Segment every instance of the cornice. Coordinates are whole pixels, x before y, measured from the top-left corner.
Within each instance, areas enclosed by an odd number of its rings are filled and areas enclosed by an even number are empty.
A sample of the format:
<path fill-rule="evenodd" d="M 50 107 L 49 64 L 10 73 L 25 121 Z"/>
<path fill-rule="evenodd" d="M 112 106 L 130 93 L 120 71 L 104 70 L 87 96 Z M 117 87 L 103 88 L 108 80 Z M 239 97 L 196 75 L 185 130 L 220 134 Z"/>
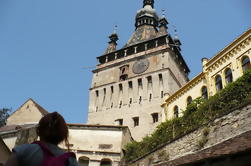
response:
<path fill-rule="evenodd" d="M 235 40 L 221 51 L 215 56 L 208 61 L 205 66 L 207 71 L 212 71 L 214 67 L 215 68 L 220 65 L 227 60 L 231 58 L 235 55 L 242 51 L 244 49 L 250 44 L 251 40 L 251 29 L 250 29 L 247 31 Z"/>
<path fill-rule="evenodd" d="M 188 91 L 198 84 L 203 79 L 205 79 L 205 73 L 201 72 L 200 74 L 195 77 L 195 78 L 190 81 L 185 85 L 177 91 L 172 95 L 165 100 L 165 103 L 162 104 L 162 106 L 166 104 L 168 104 L 172 102 L 178 98 L 183 95 Z"/>

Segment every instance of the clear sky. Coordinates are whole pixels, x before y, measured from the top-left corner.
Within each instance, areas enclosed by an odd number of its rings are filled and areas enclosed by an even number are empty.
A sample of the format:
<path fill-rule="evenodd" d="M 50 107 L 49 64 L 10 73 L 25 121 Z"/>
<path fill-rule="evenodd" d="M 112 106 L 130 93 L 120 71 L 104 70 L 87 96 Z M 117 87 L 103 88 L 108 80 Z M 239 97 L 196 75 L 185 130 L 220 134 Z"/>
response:
<path fill-rule="evenodd" d="M 61 113 L 69 123 L 82 123 L 86 122 L 88 109 L 88 95 L 92 77 L 92 73 L 90 69 L 85 69 L 85 67 L 95 67 L 96 63 L 96 57 L 102 55 L 107 46 L 108 37 L 113 30 L 114 25 L 118 25 L 119 45 L 120 49 L 126 42 L 134 30 L 135 17 L 136 11 L 142 7 L 143 0 L 0 0 L 0 108 L 5 107 L 10 108 L 14 111 L 28 99 L 32 98 L 50 112 L 57 111 Z M 161 14 L 161 9 L 165 9 L 169 24 L 169 33 L 174 34 L 173 25 L 177 27 L 179 36 L 182 43 L 182 52 L 183 56 L 191 70 L 190 77 L 191 79 L 201 71 L 201 58 L 206 57 L 210 58 L 229 44 L 246 30 L 251 27 L 251 0 L 155 0 L 155 7 L 159 14 Z"/>

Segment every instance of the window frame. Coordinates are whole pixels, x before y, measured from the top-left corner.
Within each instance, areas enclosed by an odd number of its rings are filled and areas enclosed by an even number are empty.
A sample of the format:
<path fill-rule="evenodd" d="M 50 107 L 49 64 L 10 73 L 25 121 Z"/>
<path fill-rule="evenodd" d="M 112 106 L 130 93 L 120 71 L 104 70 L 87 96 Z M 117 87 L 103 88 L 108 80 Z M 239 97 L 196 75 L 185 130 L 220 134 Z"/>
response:
<path fill-rule="evenodd" d="M 216 75 L 215 78 L 215 84 L 216 92 L 218 92 L 223 89 L 222 79 L 221 75 Z M 218 80 L 218 78 L 219 78 L 219 79 Z"/>

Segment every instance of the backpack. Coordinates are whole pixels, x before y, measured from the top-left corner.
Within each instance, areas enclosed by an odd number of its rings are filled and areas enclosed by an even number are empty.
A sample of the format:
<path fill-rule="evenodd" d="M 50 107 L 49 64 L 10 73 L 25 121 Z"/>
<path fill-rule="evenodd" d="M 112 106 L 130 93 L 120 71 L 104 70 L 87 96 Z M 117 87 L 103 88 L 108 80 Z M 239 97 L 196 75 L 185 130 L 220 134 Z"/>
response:
<path fill-rule="evenodd" d="M 72 157 L 76 158 L 75 154 L 72 152 L 68 152 L 56 157 L 46 145 L 39 141 L 37 141 L 32 144 L 36 144 L 39 145 L 43 152 L 44 158 L 43 156 L 43 160 L 40 166 L 67 166 L 68 162 L 68 160 L 71 156 Z"/>

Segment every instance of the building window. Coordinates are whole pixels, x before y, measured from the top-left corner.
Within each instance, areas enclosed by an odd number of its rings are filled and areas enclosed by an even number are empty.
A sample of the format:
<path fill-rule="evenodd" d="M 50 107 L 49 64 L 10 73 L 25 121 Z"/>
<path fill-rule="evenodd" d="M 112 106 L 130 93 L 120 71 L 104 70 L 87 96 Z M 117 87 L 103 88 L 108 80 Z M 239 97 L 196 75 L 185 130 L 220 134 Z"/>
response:
<path fill-rule="evenodd" d="M 115 87 L 111 86 L 111 91 L 112 95 L 114 92 L 114 88 Z"/>
<path fill-rule="evenodd" d="M 147 77 L 148 84 L 152 84 L 152 77 L 150 76 Z"/>
<path fill-rule="evenodd" d="M 132 103 L 132 98 L 130 98 L 129 101 L 129 105 L 133 104 Z"/>
<path fill-rule="evenodd" d="M 150 92 L 149 97 L 149 102 L 153 101 L 152 100 L 152 94 Z"/>
<path fill-rule="evenodd" d="M 106 88 L 103 89 L 104 94 L 103 99 L 103 103 L 104 103 L 106 96 Z"/>
<path fill-rule="evenodd" d="M 221 90 L 223 88 L 222 83 L 222 79 L 220 75 L 217 75 L 215 79 L 215 83 L 216 89 L 217 92 Z"/>
<path fill-rule="evenodd" d="M 175 106 L 174 109 L 174 117 L 177 118 L 179 117 L 179 110 L 178 106 Z"/>
<path fill-rule="evenodd" d="M 133 87 L 133 85 L 132 81 L 129 81 L 128 83 L 129 89 L 132 89 Z"/>
<path fill-rule="evenodd" d="M 228 84 L 232 82 L 233 82 L 232 70 L 229 68 L 228 67 L 225 71 L 225 76 L 226 84 Z"/>
<path fill-rule="evenodd" d="M 134 127 L 139 126 L 139 117 L 134 117 L 133 119 L 134 123 Z"/>
<path fill-rule="evenodd" d="M 120 69 L 120 81 L 124 81 L 128 79 L 129 67 L 129 65 L 124 65 L 126 66 L 122 66 Z"/>
<path fill-rule="evenodd" d="M 99 91 L 97 89 L 96 91 L 96 97 L 100 96 L 99 95 Z"/>
<path fill-rule="evenodd" d="M 242 60 L 242 68 L 243 72 L 244 72 L 251 69 L 251 66 L 249 57 L 245 56 Z"/>
<path fill-rule="evenodd" d="M 79 166 L 89 166 L 89 158 L 87 157 L 83 157 L 85 156 L 79 158 Z"/>
<path fill-rule="evenodd" d="M 143 87 L 142 83 L 142 79 L 138 79 L 138 84 L 139 88 L 142 88 Z"/>
<path fill-rule="evenodd" d="M 139 104 L 141 104 L 142 100 L 142 96 L 140 96 L 139 99 Z"/>
<path fill-rule="evenodd" d="M 192 97 L 190 95 L 187 99 L 187 106 L 192 103 Z"/>
<path fill-rule="evenodd" d="M 120 101 L 119 104 L 119 108 L 123 107 L 122 106 L 122 101 Z"/>
<path fill-rule="evenodd" d="M 123 124 L 123 119 L 118 119 L 116 120 L 115 121 L 116 125 L 118 125 L 122 126 Z"/>
<path fill-rule="evenodd" d="M 158 121 L 158 117 L 159 119 L 158 113 L 152 113 L 154 114 L 150 114 L 152 115 L 153 123 L 159 122 Z"/>
<path fill-rule="evenodd" d="M 123 90 L 123 88 L 122 84 L 119 84 L 119 91 L 122 92 Z"/>
<path fill-rule="evenodd" d="M 204 99 L 208 99 L 208 94 L 207 87 L 205 86 L 203 86 L 201 90 L 202 94 L 202 96 Z"/>
<path fill-rule="evenodd" d="M 100 166 L 112 166 L 112 161 L 109 159 L 102 159 L 100 163 Z"/>
<path fill-rule="evenodd" d="M 164 91 L 161 91 L 161 98 L 165 97 L 164 96 Z"/>

